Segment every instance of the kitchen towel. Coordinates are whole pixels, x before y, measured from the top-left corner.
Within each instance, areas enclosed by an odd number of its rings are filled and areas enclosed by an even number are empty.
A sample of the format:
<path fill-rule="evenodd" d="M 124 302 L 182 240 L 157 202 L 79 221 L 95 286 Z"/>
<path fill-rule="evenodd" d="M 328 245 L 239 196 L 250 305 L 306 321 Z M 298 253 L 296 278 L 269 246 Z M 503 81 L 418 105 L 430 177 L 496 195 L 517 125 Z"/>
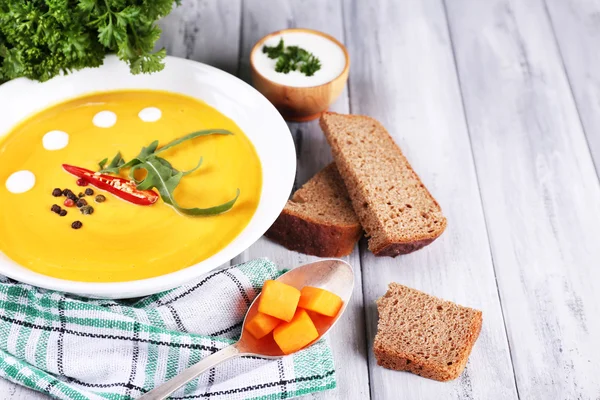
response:
<path fill-rule="evenodd" d="M 134 301 L 95 300 L 44 290 L 0 277 L 0 377 L 60 399 L 135 399 L 210 354 L 234 342 L 240 336 L 243 318 L 248 307 L 259 292 L 265 280 L 276 278 L 279 274 L 276 265 L 264 258 L 210 274 L 182 287 Z M 217 366 L 176 392 L 172 399 L 277 399 L 294 397 L 333 388 L 336 384 L 332 353 L 326 341 L 322 340 L 308 349 L 279 360 L 266 360 L 255 358 L 238 358 Z"/>

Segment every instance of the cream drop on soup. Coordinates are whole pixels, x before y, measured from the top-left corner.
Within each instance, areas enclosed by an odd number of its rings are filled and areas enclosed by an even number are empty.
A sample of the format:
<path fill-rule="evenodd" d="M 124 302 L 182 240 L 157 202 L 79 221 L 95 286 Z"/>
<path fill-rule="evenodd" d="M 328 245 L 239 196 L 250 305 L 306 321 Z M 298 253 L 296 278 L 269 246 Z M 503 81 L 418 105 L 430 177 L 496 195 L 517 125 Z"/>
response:
<path fill-rule="evenodd" d="M 295 87 L 307 87 L 318 86 L 330 82 L 339 76 L 343 71 L 346 65 L 346 60 L 345 53 L 339 45 L 325 37 L 313 33 L 305 32 L 295 32 L 291 31 L 274 36 L 265 41 L 263 45 L 255 50 L 251 55 L 254 66 L 259 74 L 271 81 L 283 85 Z M 308 76 L 298 70 L 294 70 L 287 73 L 277 72 L 275 68 L 278 59 L 271 59 L 263 51 L 264 46 L 276 46 L 282 38 L 285 46 L 297 46 L 313 54 L 320 62 L 320 67 L 312 76 Z"/>
<path fill-rule="evenodd" d="M 157 91 L 132 90 L 92 94 L 53 106 L 29 118 L 0 139 L 0 251 L 20 265 L 47 276 L 76 281 L 101 282 L 127 281 L 155 277 L 193 265 L 215 254 L 232 241 L 247 225 L 257 209 L 261 194 L 262 176 L 260 160 L 251 142 L 234 122 L 207 104 L 187 96 Z M 78 187 L 76 177 L 66 172 L 63 163 L 98 172 L 101 160 L 119 153 L 125 161 L 135 159 L 143 148 L 156 140 L 162 145 L 195 132 L 215 129 L 231 133 L 196 137 L 162 152 L 160 156 L 179 171 L 194 171 L 182 177 L 172 193 L 179 208 L 175 209 L 160 198 L 152 206 L 134 204 L 92 185 Z M 185 215 L 178 211 L 190 208 L 208 208 L 231 201 L 239 188 L 239 195 L 232 208 L 222 214 L 206 216 Z M 77 204 L 80 192 L 90 208 L 72 203 L 56 190 L 71 189 Z M 118 170 L 113 175 L 129 180 L 127 170 Z"/>

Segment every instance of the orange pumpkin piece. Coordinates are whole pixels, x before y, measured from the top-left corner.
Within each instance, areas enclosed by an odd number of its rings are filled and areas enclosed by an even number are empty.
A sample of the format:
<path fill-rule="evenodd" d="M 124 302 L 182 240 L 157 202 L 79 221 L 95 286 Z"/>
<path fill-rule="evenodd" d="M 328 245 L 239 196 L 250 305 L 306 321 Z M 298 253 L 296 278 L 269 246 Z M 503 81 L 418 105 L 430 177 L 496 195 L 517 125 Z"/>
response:
<path fill-rule="evenodd" d="M 290 354 L 303 348 L 318 338 L 319 336 L 318 332 L 309 316 L 305 310 L 298 308 L 293 318 L 290 322 L 285 322 L 277 326 L 273 332 L 273 338 L 284 354 Z"/>
<path fill-rule="evenodd" d="M 300 291 L 292 286 L 273 280 L 268 280 L 264 284 L 259 303 L 258 310 L 260 312 L 287 322 L 291 321 L 297 308 L 300 295 Z"/>
<path fill-rule="evenodd" d="M 332 317 L 336 317 L 343 304 L 342 298 L 331 292 L 320 288 L 305 286 L 301 291 L 301 297 L 297 306 L 326 316 Z"/>
<path fill-rule="evenodd" d="M 260 339 L 268 334 L 282 321 L 274 317 L 258 312 L 245 324 L 245 328 L 257 339 Z"/>

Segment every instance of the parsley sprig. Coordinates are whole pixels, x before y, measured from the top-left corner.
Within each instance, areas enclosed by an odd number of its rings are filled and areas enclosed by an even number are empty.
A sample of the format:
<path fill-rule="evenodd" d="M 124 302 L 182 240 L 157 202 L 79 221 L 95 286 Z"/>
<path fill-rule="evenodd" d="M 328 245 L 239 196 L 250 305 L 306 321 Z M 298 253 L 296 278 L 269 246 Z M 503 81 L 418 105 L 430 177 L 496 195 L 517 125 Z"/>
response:
<path fill-rule="evenodd" d="M 171 206 L 184 215 L 197 216 L 207 216 L 220 214 L 230 210 L 236 202 L 240 194 L 239 187 L 236 191 L 235 197 L 226 203 L 207 208 L 182 208 L 174 198 L 174 191 L 184 177 L 196 171 L 202 164 L 202 157 L 193 169 L 186 171 L 179 171 L 168 161 L 158 155 L 169 149 L 198 137 L 216 134 L 221 135 L 233 135 L 231 131 L 220 129 L 198 131 L 174 140 L 159 148 L 159 143 L 156 139 L 146 147 L 142 148 L 140 154 L 127 163 L 118 152 L 107 166 L 108 159 L 102 160 L 99 164 L 101 173 L 119 174 L 122 169 L 129 169 L 129 178 L 135 181 L 138 190 L 157 189 L 163 201 Z M 142 180 L 136 180 L 135 173 L 139 169 L 146 170 L 146 177 Z"/>
<path fill-rule="evenodd" d="M 313 76 L 321 67 L 321 62 L 315 55 L 297 46 L 285 46 L 282 37 L 276 46 L 264 46 L 263 51 L 269 58 L 277 60 L 274 71 L 286 74 L 292 71 L 298 70 L 299 71 L 307 76 Z"/>
<path fill-rule="evenodd" d="M 155 21 L 170 12 L 174 3 L 178 4 L 179 0 L 9 0 L 0 2 L 0 82 L 23 76 L 34 80 L 45 81 L 61 73 L 88 67 L 96 67 L 102 64 L 106 53 L 116 53 L 121 60 L 127 61 L 133 74 L 156 72 L 164 67 L 163 60 L 166 54 L 164 49 L 154 52 L 154 46 L 161 33 Z"/>

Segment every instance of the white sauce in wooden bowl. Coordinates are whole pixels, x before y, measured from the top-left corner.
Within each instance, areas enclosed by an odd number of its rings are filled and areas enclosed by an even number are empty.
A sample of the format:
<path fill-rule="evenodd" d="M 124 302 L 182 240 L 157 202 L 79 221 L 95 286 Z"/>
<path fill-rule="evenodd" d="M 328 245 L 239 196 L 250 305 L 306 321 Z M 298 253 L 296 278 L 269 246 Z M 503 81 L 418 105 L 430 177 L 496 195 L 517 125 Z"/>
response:
<path fill-rule="evenodd" d="M 286 32 L 280 35 L 274 36 L 265 41 L 262 46 L 256 48 L 252 55 L 252 62 L 258 73 L 267 79 L 271 81 L 282 85 L 294 87 L 307 87 L 318 86 L 330 82 L 339 76 L 344 70 L 346 63 L 345 53 L 339 45 L 325 37 L 316 34 L 305 32 Z M 276 46 L 279 42 L 283 38 L 285 46 L 298 46 L 303 49 L 314 54 L 321 61 L 321 68 L 311 76 L 307 76 L 303 73 L 299 71 L 291 71 L 287 74 L 275 71 L 276 59 L 270 59 L 263 51 L 263 46 Z"/>

